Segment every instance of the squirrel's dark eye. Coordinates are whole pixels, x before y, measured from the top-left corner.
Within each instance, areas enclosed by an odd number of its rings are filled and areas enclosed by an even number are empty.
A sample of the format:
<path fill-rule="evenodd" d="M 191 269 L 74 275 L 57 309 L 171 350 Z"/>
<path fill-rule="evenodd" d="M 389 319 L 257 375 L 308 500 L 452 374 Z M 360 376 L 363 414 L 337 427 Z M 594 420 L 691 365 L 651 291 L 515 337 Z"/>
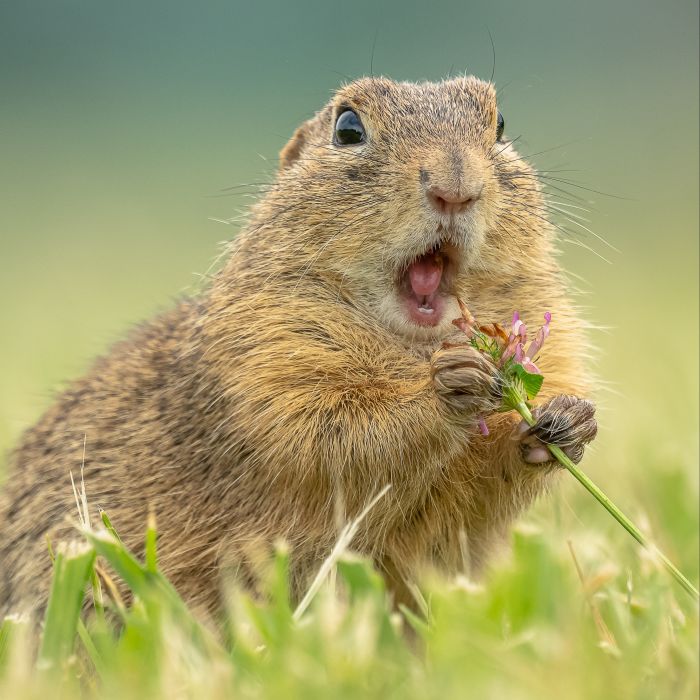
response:
<path fill-rule="evenodd" d="M 350 145 L 362 143 L 365 139 L 365 130 L 357 114 L 353 111 L 349 109 L 340 114 L 336 122 L 335 129 L 335 140 L 338 145 Z"/>
<path fill-rule="evenodd" d="M 505 124 L 504 119 L 502 115 L 499 110 L 497 117 L 497 126 L 496 133 L 497 141 L 501 141 L 504 131 Z"/>

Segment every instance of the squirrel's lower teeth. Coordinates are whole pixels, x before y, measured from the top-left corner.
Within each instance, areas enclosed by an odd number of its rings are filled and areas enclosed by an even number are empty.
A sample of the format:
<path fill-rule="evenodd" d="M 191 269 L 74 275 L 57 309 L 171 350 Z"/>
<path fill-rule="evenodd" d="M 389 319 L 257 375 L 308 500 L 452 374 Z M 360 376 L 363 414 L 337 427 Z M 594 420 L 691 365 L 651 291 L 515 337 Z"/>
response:
<path fill-rule="evenodd" d="M 419 312 L 424 313 L 433 313 L 434 311 L 433 307 L 430 304 L 430 302 L 427 296 L 423 296 L 419 303 L 418 308 Z"/>

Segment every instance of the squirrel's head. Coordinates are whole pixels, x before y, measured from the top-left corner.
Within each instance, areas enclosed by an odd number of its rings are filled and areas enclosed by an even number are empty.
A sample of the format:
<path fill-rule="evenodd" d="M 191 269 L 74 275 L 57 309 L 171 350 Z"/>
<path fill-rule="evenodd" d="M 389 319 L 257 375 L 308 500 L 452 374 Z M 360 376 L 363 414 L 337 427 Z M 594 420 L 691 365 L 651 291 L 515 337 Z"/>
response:
<path fill-rule="evenodd" d="M 545 238 L 544 206 L 536 177 L 503 136 L 503 118 L 498 109 L 494 86 L 471 76 L 434 83 L 398 83 L 382 78 L 363 78 L 340 89 L 327 106 L 299 128 L 281 153 L 278 178 L 258 210 L 258 227 L 273 217 L 272 228 L 290 235 L 278 244 L 287 267 L 297 265 L 299 276 L 320 277 L 338 286 L 339 297 L 345 297 L 395 332 L 421 341 L 442 337 L 459 314 L 455 293 L 469 301 L 470 279 L 492 275 L 505 281 L 536 258 L 538 239 Z"/>

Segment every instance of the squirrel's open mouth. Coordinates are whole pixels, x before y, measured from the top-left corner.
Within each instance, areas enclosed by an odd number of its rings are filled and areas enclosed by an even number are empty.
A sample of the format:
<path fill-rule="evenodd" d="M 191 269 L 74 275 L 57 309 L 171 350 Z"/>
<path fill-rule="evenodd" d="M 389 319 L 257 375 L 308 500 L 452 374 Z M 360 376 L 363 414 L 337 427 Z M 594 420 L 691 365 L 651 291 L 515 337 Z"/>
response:
<path fill-rule="evenodd" d="M 398 293 L 409 318 L 416 324 L 422 326 L 435 326 L 441 321 L 450 289 L 456 251 L 448 243 L 438 243 L 425 252 L 412 259 L 401 273 L 398 283 Z"/>

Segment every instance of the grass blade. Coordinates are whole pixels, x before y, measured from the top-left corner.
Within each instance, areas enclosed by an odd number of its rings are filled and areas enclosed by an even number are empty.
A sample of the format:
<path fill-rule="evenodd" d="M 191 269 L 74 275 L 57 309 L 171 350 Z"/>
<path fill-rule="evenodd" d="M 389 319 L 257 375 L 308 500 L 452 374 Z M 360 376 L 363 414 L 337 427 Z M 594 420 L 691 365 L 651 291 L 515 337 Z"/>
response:
<path fill-rule="evenodd" d="M 151 569 L 155 564 L 153 554 L 148 565 L 141 564 L 119 538 L 113 529 L 92 530 L 82 527 L 81 531 L 98 555 L 104 558 L 127 585 L 135 596 L 141 600 L 146 607 L 154 611 L 166 611 L 186 632 L 188 636 L 202 648 L 214 653 L 226 654 L 209 632 L 196 620 L 173 586 L 160 571 Z M 155 527 L 151 537 L 155 537 Z"/>
<path fill-rule="evenodd" d="M 61 667 L 63 663 L 73 651 L 80 612 L 87 584 L 90 578 L 95 558 L 95 550 L 88 543 L 74 541 L 59 545 L 57 549 L 51 590 L 45 618 L 44 633 L 38 660 L 39 667 L 43 669 L 56 669 Z"/>

